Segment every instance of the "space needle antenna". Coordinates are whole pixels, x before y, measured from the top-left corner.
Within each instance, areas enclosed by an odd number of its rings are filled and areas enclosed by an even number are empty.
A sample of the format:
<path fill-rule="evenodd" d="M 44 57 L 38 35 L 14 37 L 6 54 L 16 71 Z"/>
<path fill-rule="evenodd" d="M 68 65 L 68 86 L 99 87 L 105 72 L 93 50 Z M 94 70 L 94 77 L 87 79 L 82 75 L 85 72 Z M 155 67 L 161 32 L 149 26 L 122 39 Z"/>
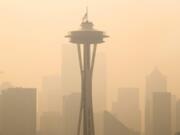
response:
<path fill-rule="evenodd" d="M 89 19 L 89 9 L 87 8 L 89 8 L 87 4 L 86 8 L 87 18 L 88 21 Z"/>
<path fill-rule="evenodd" d="M 88 22 L 89 20 L 89 8 L 87 3 L 86 7 L 86 11 L 82 19 L 82 22 Z"/>
<path fill-rule="evenodd" d="M 86 7 L 87 19 L 89 19 L 89 7 L 88 0 L 86 0 Z"/>

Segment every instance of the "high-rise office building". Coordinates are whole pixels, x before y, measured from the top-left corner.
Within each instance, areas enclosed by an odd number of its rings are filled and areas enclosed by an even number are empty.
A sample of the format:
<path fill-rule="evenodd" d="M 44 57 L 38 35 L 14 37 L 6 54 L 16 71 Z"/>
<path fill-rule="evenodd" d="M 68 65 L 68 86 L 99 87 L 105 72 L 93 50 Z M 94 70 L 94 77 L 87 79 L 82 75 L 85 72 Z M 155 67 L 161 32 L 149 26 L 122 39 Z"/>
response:
<path fill-rule="evenodd" d="M 176 132 L 180 132 L 180 100 L 178 100 L 176 104 Z"/>
<path fill-rule="evenodd" d="M 177 101 L 177 97 L 175 95 L 171 95 L 171 117 L 172 127 L 171 125 L 172 129 L 172 135 L 175 135 L 177 131 L 176 130 L 176 120 L 177 122 L 176 117 L 177 113 L 176 115 L 177 111 L 176 113 Z"/>
<path fill-rule="evenodd" d="M 78 54 L 76 52 L 76 47 L 74 46 L 68 45 L 70 46 L 64 45 L 62 47 L 62 61 L 61 68 L 62 82 L 62 86 L 63 96 L 66 95 L 73 94 L 71 93 L 76 93 L 81 91 L 80 74 L 80 70 L 78 60 Z"/>
<path fill-rule="evenodd" d="M 0 93 L 0 134 L 2 135 L 2 97 Z"/>
<path fill-rule="evenodd" d="M 52 76 L 47 76 L 43 78 L 42 84 L 41 99 L 40 104 L 41 102 L 41 112 L 61 112 L 62 110 L 62 95 L 61 84 L 61 80 L 60 76 L 56 75 L 50 75 Z"/>
<path fill-rule="evenodd" d="M 35 135 L 36 133 L 36 89 L 30 88 L 9 88 L 11 89 L 3 90 L 2 93 L 2 111 L 1 109 L 2 115 L 2 134 L 5 135 Z"/>
<path fill-rule="evenodd" d="M 73 135 L 77 133 L 78 121 L 79 117 L 80 105 L 80 97 L 81 99 L 80 93 L 75 93 L 68 95 L 64 96 L 63 101 L 63 122 L 64 134 L 67 135 Z"/>
<path fill-rule="evenodd" d="M 2 107 L 1 109 L 2 105 L 2 98 L 1 94 L 3 90 L 10 88 L 14 87 L 13 86 L 10 82 L 4 82 L 0 84 L 0 134 L 2 134 L 2 116 L 3 118 L 2 113 Z"/>
<path fill-rule="evenodd" d="M 151 95 L 153 91 L 154 92 L 166 92 L 167 90 L 167 83 L 166 76 L 165 76 L 161 73 L 159 69 L 155 68 L 151 73 L 151 74 L 147 76 L 146 81 L 146 91 L 147 95 Z"/>
<path fill-rule="evenodd" d="M 112 110 L 112 112 L 116 118 L 120 121 L 127 127 L 135 131 L 140 132 L 141 128 L 141 114 L 139 102 L 139 89 L 137 88 L 120 88 L 119 91 L 118 98 L 117 102 L 113 103 Z"/>
<path fill-rule="evenodd" d="M 147 76 L 146 81 L 146 85 L 145 102 L 145 134 L 148 135 L 154 135 L 152 134 L 153 128 L 153 116 L 152 116 L 153 101 L 152 97 L 154 92 L 166 92 L 167 90 L 167 84 L 166 77 L 156 68 L 155 68 L 150 75 Z"/>
<path fill-rule="evenodd" d="M 62 118 L 58 112 L 45 112 L 47 113 L 42 113 L 41 117 L 40 118 L 40 135 L 63 135 L 63 125 Z"/>
<path fill-rule="evenodd" d="M 172 135 L 172 110 L 171 112 L 172 108 L 172 103 L 171 94 L 167 92 L 154 92 L 153 95 L 153 116 L 152 114 L 153 118 L 153 124 L 152 122 L 153 128 L 153 135 Z"/>

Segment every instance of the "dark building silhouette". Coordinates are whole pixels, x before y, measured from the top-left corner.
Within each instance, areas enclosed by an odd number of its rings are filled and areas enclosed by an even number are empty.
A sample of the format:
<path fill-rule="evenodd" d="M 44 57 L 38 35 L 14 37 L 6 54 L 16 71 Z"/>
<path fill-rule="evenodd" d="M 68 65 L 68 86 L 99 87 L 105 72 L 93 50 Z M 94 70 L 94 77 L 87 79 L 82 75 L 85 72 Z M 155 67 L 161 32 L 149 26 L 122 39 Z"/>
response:
<path fill-rule="evenodd" d="M 171 118 L 172 126 L 171 124 L 172 129 L 172 133 L 173 135 L 176 134 L 177 130 L 176 132 L 176 120 L 177 122 L 176 117 L 176 113 L 177 101 L 177 97 L 175 95 L 171 95 L 171 109 L 172 107 L 171 112 Z"/>
<path fill-rule="evenodd" d="M 171 135 L 172 133 L 172 124 L 171 119 L 172 121 L 171 114 L 172 116 L 171 112 L 172 106 L 171 107 L 172 103 L 171 94 L 167 92 L 154 92 L 153 95 L 153 135 Z"/>
<path fill-rule="evenodd" d="M 0 93 L 0 135 L 2 135 L 2 123 L 3 125 L 2 120 L 2 100 L 1 91 Z"/>
<path fill-rule="evenodd" d="M 118 96 L 118 98 L 117 102 L 114 103 L 112 107 L 112 112 L 116 118 L 129 128 L 135 131 L 140 132 L 141 130 L 141 114 L 139 102 L 139 89 L 137 88 L 120 88 L 119 91 Z"/>
<path fill-rule="evenodd" d="M 180 100 L 178 100 L 176 104 L 176 132 L 179 132 L 180 134 Z"/>
<path fill-rule="evenodd" d="M 73 135 L 77 133 L 78 121 L 79 115 L 80 99 L 80 93 L 72 93 L 74 94 L 67 95 L 63 97 L 63 122 L 64 134 L 67 135 Z"/>
<path fill-rule="evenodd" d="M 26 88 L 9 88 L 11 89 L 3 90 L 2 93 L 1 97 L 2 99 L 2 111 L 1 109 L 2 115 L 2 135 L 35 135 L 36 133 L 36 89 Z"/>
<path fill-rule="evenodd" d="M 105 112 L 104 115 L 104 135 L 139 135 L 141 134 L 130 129 L 123 124 L 116 118 L 110 113 L 109 112 Z"/>
<path fill-rule="evenodd" d="M 173 135 L 180 135 L 180 132 L 177 132 Z"/>
<path fill-rule="evenodd" d="M 154 135 L 152 134 L 153 132 L 153 115 L 152 117 L 153 113 L 152 111 L 153 105 L 153 99 L 152 99 L 154 91 L 155 92 L 166 92 L 167 90 L 167 83 L 166 78 L 156 67 L 152 72 L 151 74 L 146 77 L 146 86 L 145 103 L 145 134 L 148 135 Z"/>
<path fill-rule="evenodd" d="M 45 112 L 47 113 L 43 113 L 40 118 L 40 135 L 64 135 L 63 132 L 63 125 L 62 118 L 59 113 L 55 112 Z"/>

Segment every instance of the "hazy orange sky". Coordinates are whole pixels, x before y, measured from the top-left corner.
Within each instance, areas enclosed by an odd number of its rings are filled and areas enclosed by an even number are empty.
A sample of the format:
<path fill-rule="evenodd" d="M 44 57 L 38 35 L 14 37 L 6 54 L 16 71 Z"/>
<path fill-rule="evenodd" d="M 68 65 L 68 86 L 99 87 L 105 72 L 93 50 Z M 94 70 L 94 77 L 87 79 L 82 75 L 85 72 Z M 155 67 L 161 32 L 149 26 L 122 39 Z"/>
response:
<path fill-rule="evenodd" d="M 139 87 L 142 93 L 144 91 L 145 77 L 148 74 L 152 71 L 154 67 L 158 67 L 167 77 L 169 90 L 180 97 L 180 11 L 180 0 L 90 0 L 88 1 L 90 16 L 90 20 L 93 20 L 97 28 L 101 30 L 105 30 L 111 37 L 105 44 L 100 46 L 98 51 L 102 52 L 106 52 L 108 60 L 107 62 L 108 68 L 108 94 L 110 95 L 110 99 L 114 96 L 118 87 Z M 67 39 L 63 36 L 70 30 L 76 29 L 78 28 L 85 10 L 86 4 L 86 0 L 0 0 L 0 69 L 6 72 L 0 76 L 0 81 L 9 81 L 18 86 L 31 87 L 40 87 L 42 77 L 51 74 L 60 73 L 61 67 L 61 47 L 65 44 L 69 44 Z"/>

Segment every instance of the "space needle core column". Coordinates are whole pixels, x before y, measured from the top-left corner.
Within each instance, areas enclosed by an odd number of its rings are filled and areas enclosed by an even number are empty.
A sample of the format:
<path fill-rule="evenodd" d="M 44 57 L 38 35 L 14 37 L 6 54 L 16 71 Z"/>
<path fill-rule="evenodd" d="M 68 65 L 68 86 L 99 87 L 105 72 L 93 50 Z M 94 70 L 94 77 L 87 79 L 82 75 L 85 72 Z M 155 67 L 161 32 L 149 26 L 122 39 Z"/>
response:
<path fill-rule="evenodd" d="M 93 27 L 93 23 L 88 21 L 88 12 L 86 12 L 86 13 L 81 24 L 81 28 L 80 30 L 72 31 L 65 37 L 69 38 L 71 43 L 73 43 L 77 45 L 78 56 L 79 58 L 79 62 L 81 74 L 81 101 L 79 117 L 77 133 L 77 135 L 80 135 L 81 127 L 83 128 L 83 135 L 95 135 L 94 123 L 93 112 L 92 92 L 92 82 L 94 65 L 97 46 L 97 45 L 104 42 L 103 39 L 109 37 L 104 34 L 104 32 L 96 30 Z"/>

